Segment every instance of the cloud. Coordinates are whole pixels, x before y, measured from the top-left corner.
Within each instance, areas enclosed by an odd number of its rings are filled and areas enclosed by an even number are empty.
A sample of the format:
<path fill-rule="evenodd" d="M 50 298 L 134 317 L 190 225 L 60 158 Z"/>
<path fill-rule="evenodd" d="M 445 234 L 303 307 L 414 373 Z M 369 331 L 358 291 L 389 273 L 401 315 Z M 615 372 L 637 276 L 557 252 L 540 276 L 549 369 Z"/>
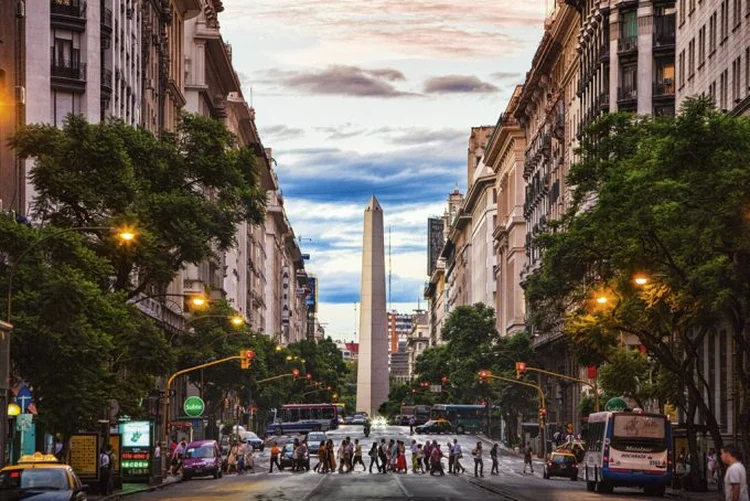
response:
<path fill-rule="evenodd" d="M 387 68 L 383 69 L 368 70 L 353 66 L 341 66 L 335 65 L 322 70 L 306 72 L 302 71 L 293 72 L 289 71 L 272 70 L 268 72 L 269 80 L 280 84 L 288 89 L 293 89 L 311 95 L 333 95 L 363 97 L 389 98 L 411 96 L 418 95 L 413 93 L 399 90 L 391 82 L 395 80 L 405 80 L 404 75 L 399 71 Z"/>
<path fill-rule="evenodd" d="M 477 76 L 450 75 L 431 78 L 424 83 L 424 92 L 430 94 L 434 93 L 438 94 L 479 93 L 488 93 L 500 90 L 494 85 L 486 82 L 482 82 Z"/>
<path fill-rule="evenodd" d="M 263 136 L 267 136 L 275 140 L 288 139 L 295 139 L 304 136 L 305 130 L 301 128 L 291 127 L 281 124 L 280 125 L 264 126 L 261 131 Z"/>
<path fill-rule="evenodd" d="M 467 131 L 461 129 L 449 128 L 438 129 L 418 128 L 399 128 L 397 132 L 389 138 L 390 142 L 396 145 L 417 145 L 437 142 L 441 143 L 450 142 L 465 141 L 468 135 Z"/>
<path fill-rule="evenodd" d="M 496 72 L 491 74 L 490 73 L 490 77 L 494 79 L 499 81 L 518 80 L 522 78 L 524 74 L 519 72 Z"/>
<path fill-rule="evenodd" d="M 327 139 L 332 140 L 348 139 L 354 137 L 361 136 L 367 132 L 366 128 L 354 125 L 350 122 L 347 122 L 341 125 L 337 126 L 316 127 L 316 130 L 324 133 L 327 137 Z"/>
<path fill-rule="evenodd" d="M 350 0 L 296 0 L 292 2 L 277 0 L 233 0 L 232 5 L 233 19 L 240 22 L 250 18 L 263 20 L 263 29 L 274 30 L 280 27 L 305 37 L 313 37 L 331 45 L 349 44 L 364 48 L 377 47 L 380 52 L 391 51 L 399 54 L 475 57 L 487 57 L 512 54 L 521 47 L 520 40 L 537 37 L 542 25 L 544 10 L 540 1 L 522 2 L 515 0 L 475 0 L 470 7 L 457 4 L 454 0 L 370 0 L 354 3 Z"/>

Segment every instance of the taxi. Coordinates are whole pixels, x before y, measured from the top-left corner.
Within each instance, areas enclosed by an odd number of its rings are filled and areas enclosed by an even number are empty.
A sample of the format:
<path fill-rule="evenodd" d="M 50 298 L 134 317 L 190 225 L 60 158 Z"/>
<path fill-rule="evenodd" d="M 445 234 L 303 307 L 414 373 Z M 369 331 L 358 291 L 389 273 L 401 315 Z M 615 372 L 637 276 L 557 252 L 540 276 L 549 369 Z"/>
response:
<path fill-rule="evenodd" d="M 54 455 L 38 453 L 31 455 L 25 455 L 20 458 L 17 465 L 7 466 L 0 470 L 0 501 L 14 501 L 18 500 L 33 501 L 87 501 L 86 488 L 70 466 L 60 463 Z"/>
<path fill-rule="evenodd" d="M 576 481 L 578 477 L 578 462 L 574 453 L 559 449 L 550 453 L 546 460 L 543 475 L 544 479 L 549 479 L 552 477 L 563 477 L 568 478 L 573 481 Z"/>
<path fill-rule="evenodd" d="M 415 427 L 415 431 L 417 434 L 446 433 L 450 433 L 454 430 L 450 422 L 450 421 L 440 418 L 434 420 L 428 420 L 425 424 Z"/>

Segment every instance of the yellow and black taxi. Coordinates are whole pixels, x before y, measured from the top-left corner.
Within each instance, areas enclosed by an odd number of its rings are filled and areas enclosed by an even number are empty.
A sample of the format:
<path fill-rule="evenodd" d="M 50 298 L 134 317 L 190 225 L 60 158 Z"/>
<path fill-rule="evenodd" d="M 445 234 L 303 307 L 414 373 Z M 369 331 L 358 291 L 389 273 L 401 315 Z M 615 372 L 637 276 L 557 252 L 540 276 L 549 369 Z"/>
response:
<path fill-rule="evenodd" d="M 557 450 L 550 453 L 546 460 L 543 477 L 548 480 L 552 477 L 566 477 L 575 482 L 578 477 L 578 461 L 573 453 L 563 450 Z"/>
<path fill-rule="evenodd" d="M 31 501 L 87 501 L 86 488 L 70 466 L 60 463 L 52 454 L 43 454 L 38 452 L 32 455 L 25 455 L 21 457 L 16 465 L 8 466 L 0 470 L 0 501 L 14 501 L 18 500 Z"/>
<path fill-rule="evenodd" d="M 439 419 L 431 420 L 427 421 L 425 424 L 415 427 L 415 432 L 418 434 L 429 434 L 450 433 L 454 430 L 450 422 L 450 421 L 440 418 Z"/>

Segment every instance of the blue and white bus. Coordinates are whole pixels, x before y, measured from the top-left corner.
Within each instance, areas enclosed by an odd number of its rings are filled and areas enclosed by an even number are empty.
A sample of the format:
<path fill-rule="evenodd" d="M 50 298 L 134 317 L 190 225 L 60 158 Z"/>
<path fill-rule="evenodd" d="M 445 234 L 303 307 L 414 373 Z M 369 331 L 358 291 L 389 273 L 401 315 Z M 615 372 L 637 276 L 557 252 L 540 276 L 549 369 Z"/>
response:
<path fill-rule="evenodd" d="M 636 410 L 632 412 L 600 412 L 589 415 L 587 429 L 584 434 L 585 448 L 585 455 L 582 468 L 587 490 L 610 494 L 615 486 L 642 487 L 648 495 L 662 496 L 671 480 L 672 470 L 671 445 L 671 426 L 667 417 L 662 414 L 651 414 Z"/>
<path fill-rule="evenodd" d="M 271 412 L 269 423 L 266 427 L 266 433 L 280 435 L 286 433 L 307 433 L 311 431 L 326 431 L 338 428 L 338 412 L 336 406 L 332 404 L 289 404 Z"/>

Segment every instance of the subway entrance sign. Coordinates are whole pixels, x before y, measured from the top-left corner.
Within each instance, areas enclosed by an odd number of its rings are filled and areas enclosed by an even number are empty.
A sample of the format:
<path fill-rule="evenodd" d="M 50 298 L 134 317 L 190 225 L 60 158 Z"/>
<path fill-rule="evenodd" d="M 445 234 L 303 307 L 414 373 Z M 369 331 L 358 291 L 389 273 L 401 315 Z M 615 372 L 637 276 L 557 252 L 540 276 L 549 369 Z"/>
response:
<path fill-rule="evenodd" d="M 199 417 L 203 414 L 205 407 L 204 401 L 200 397 L 196 396 L 191 396 L 186 399 L 183 406 L 183 409 L 186 415 L 190 417 Z"/>

